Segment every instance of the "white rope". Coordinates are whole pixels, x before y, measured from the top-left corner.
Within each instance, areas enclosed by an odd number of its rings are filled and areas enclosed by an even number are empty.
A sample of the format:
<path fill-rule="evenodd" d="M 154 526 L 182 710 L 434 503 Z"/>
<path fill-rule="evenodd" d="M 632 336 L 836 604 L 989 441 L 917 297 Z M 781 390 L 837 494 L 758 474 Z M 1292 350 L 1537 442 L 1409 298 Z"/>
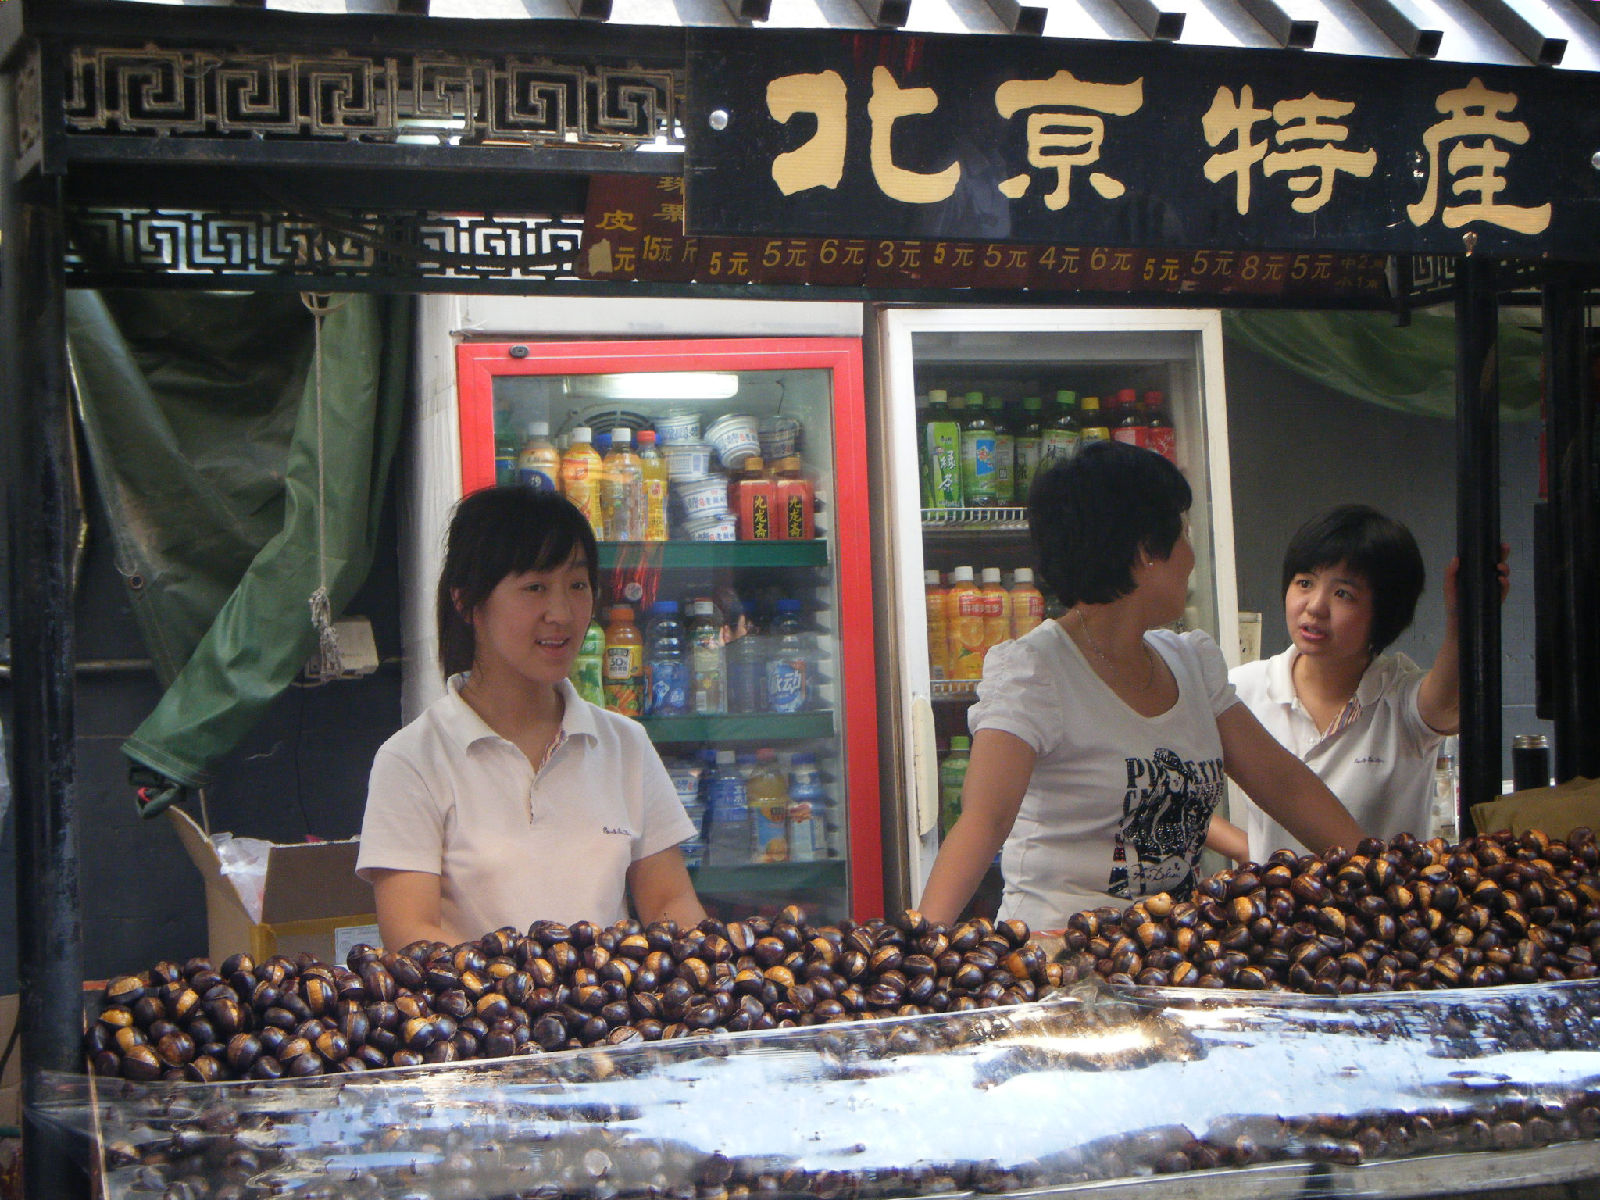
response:
<path fill-rule="evenodd" d="M 347 302 L 332 303 L 330 298 L 312 293 L 301 293 L 301 300 L 314 316 L 314 379 L 317 443 L 317 550 L 318 584 L 309 599 L 311 621 L 318 634 L 318 649 L 307 669 L 315 682 L 324 683 L 339 677 L 344 670 L 337 634 L 331 615 L 331 602 L 327 583 L 325 515 L 326 511 L 325 482 L 325 454 L 323 402 L 323 324 L 325 317 Z"/>

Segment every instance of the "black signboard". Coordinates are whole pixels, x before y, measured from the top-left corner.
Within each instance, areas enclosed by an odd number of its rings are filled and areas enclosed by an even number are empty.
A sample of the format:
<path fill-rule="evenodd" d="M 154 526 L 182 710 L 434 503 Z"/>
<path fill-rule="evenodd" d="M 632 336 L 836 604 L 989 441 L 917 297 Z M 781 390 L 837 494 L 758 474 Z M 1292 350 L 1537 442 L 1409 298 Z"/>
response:
<path fill-rule="evenodd" d="M 1498 255 L 1600 261 L 1600 75 L 1585 72 L 1385 59 L 1284 50 L 1224 50 L 1151 43 L 865 33 L 699 30 L 690 32 L 686 222 L 689 234 L 769 234 L 1092 245 Z"/>

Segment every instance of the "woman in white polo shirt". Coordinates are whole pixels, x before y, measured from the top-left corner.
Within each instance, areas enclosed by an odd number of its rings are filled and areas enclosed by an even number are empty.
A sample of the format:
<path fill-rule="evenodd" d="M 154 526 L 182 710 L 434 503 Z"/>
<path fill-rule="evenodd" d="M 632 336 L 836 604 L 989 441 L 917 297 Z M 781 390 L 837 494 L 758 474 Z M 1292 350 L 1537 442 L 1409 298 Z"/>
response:
<path fill-rule="evenodd" d="M 447 679 L 447 693 L 381 746 L 373 764 L 356 871 L 373 884 L 382 941 L 396 948 L 421 939 L 455 944 L 507 926 L 523 930 L 535 920 L 613 922 L 626 916 L 629 899 L 640 920 L 672 919 L 689 926 L 705 918 L 677 846 L 695 832 L 644 727 L 583 700 L 567 679 L 593 615 L 598 579 L 597 547 L 588 520 L 557 493 L 512 487 L 484 489 L 461 500 L 452 517 L 436 599 L 440 662 Z"/>
<path fill-rule="evenodd" d="M 1029 495 L 1029 524 L 1040 578 L 1068 608 L 1062 617 L 989 651 L 969 723 L 973 736 L 960 816 L 942 846 L 919 905 L 929 920 L 957 920 L 998 849 L 1005 883 L 1000 913 L 1040 929 L 1060 929 L 1073 912 L 1166 892 L 1181 900 L 1192 892 L 1198 856 L 1227 774 L 1246 787 L 1301 835 L 1322 847 L 1359 841 L 1360 831 L 1321 781 L 1270 736 L 1234 695 L 1221 652 L 1205 632 L 1177 634 L 1163 628 L 1183 616 L 1194 557 L 1184 518 L 1193 498 L 1187 480 L 1159 454 L 1116 442 L 1097 442 L 1040 475 Z"/>
<path fill-rule="evenodd" d="M 1459 649 L 1456 596 L 1457 560 L 1445 571 L 1446 634 L 1431 667 L 1425 671 L 1404 654 L 1384 652 L 1410 625 L 1425 582 L 1425 568 L 1415 540 L 1406 526 L 1365 505 L 1342 505 L 1312 518 L 1295 533 L 1284 554 L 1282 578 L 1290 646 L 1275 657 L 1234 668 L 1229 677 L 1241 698 L 1271 734 L 1317 773 L 1343 802 L 1367 835 L 1387 840 L 1404 831 L 1425 839 L 1431 822 L 1433 775 L 1439 743 L 1459 730 Z M 1280 823 L 1247 800 L 1244 834 L 1218 820 L 1209 844 L 1231 855 L 1262 863 L 1278 848 L 1305 854 L 1306 848 Z M 1502 598 L 1509 586 L 1508 546 L 1502 545 L 1498 567 Z"/>

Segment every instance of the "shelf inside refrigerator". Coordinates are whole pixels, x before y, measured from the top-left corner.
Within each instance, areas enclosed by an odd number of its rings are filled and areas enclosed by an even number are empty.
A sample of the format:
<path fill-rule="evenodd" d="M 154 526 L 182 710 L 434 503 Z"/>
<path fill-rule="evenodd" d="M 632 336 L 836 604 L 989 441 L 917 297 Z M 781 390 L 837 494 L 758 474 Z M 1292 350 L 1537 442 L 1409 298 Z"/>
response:
<path fill-rule="evenodd" d="M 846 874 L 846 863 L 841 858 L 808 862 L 777 862 L 735 867 L 715 867 L 701 866 L 690 869 L 697 893 L 709 895 L 722 895 L 760 892 L 787 896 L 810 890 L 843 888 Z"/>
<path fill-rule="evenodd" d="M 968 702 L 976 700 L 979 680 L 963 679 L 961 680 L 930 680 L 931 699 L 935 701 Z"/>
<path fill-rule="evenodd" d="M 826 566 L 829 560 L 827 540 L 723 541 L 601 542 L 598 547 L 601 570 L 625 566 L 651 565 L 666 569 L 685 568 L 772 568 Z"/>
<path fill-rule="evenodd" d="M 921 510 L 921 521 L 925 534 L 934 535 L 949 532 L 979 532 L 984 531 L 1027 532 L 1027 511 L 1025 507 L 1001 506 L 994 507 L 925 508 Z"/>
<path fill-rule="evenodd" d="M 817 712 L 741 714 L 643 718 L 642 723 L 656 744 L 707 742 L 715 744 L 737 742 L 763 743 L 832 738 L 835 733 L 834 715 L 830 710 Z"/>

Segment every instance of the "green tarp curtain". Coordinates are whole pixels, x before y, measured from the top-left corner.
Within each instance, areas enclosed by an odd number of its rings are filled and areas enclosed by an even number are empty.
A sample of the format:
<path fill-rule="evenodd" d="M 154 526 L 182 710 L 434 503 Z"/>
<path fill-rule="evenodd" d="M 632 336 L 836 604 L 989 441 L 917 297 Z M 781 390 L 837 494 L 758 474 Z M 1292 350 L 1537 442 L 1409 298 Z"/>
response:
<path fill-rule="evenodd" d="M 1346 396 L 1412 414 L 1453 419 L 1456 411 L 1455 322 L 1451 317 L 1425 313 L 1413 314 L 1408 325 L 1398 325 L 1390 313 L 1241 310 L 1224 313 L 1224 336 Z M 1501 413 L 1505 419 L 1533 418 L 1539 414 L 1541 335 L 1504 320 L 1499 329 L 1498 352 Z"/>
<path fill-rule="evenodd" d="M 133 611 L 166 691 L 154 710 L 122 747 L 148 791 L 147 816 L 186 789 L 205 786 L 216 763 L 231 750 L 298 674 L 319 643 L 308 599 L 324 577 L 337 616 L 366 577 L 399 431 L 408 373 L 409 303 L 359 295 L 332 297 L 323 326 L 321 372 L 313 370 L 314 317 L 298 295 L 75 291 L 68 293 L 68 342 L 85 439 L 115 541 L 115 556 Z"/>

